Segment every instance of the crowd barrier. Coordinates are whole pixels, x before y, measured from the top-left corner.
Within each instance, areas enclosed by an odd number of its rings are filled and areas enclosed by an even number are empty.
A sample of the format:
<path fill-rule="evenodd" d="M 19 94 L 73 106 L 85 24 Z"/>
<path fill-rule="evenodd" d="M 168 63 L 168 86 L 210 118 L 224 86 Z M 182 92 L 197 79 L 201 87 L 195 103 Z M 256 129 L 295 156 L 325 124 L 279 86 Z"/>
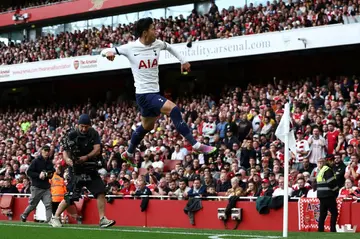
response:
<path fill-rule="evenodd" d="M 195 213 L 195 225 L 191 225 L 188 216 L 183 212 L 187 202 L 186 200 L 172 200 L 167 196 L 155 196 L 150 199 L 146 211 L 142 213 L 140 207 L 141 199 L 130 197 L 108 196 L 114 198 L 113 202 L 106 204 L 106 216 L 117 221 L 116 226 L 156 227 L 181 228 L 212 229 L 224 229 L 224 225 L 222 221 L 218 219 L 217 214 L 218 208 L 226 208 L 227 204 L 227 197 L 210 197 L 202 201 L 203 208 L 199 211 Z M 242 209 L 242 219 L 237 229 L 244 230 L 282 231 L 283 209 L 271 210 L 269 214 L 260 214 L 256 209 L 255 197 L 242 197 L 237 203 L 236 207 Z M 360 232 L 360 218 L 357 214 L 360 210 L 360 202 L 344 201 L 341 209 L 341 213 L 338 224 L 341 225 L 349 224 L 358 226 L 357 232 Z M 97 225 L 99 221 L 96 200 L 92 199 L 90 194 L 90 198 L 84 204 L 83 217 L 82 224 Z M 16 221 L 20 220 L 20 215 L 24 210 L 28 204 L 28 195 L 20 194 L 13 194 L 14 198 L 12 220 Z M 289 231 L 295 232 L 299 231 L 299 226 L 298 203 L 294 197 L 289 203 Z M 228 228 L 232 228 L 236 222 L 230 219 L 228 222 Z M 33 221 L 34 213 L 30 213 L 27 221 Z M 7 216 L 0 214 L 0 220 L 8 220 Z M 77 223 L 75 219 L 71 219 L 68 223 Z"/>

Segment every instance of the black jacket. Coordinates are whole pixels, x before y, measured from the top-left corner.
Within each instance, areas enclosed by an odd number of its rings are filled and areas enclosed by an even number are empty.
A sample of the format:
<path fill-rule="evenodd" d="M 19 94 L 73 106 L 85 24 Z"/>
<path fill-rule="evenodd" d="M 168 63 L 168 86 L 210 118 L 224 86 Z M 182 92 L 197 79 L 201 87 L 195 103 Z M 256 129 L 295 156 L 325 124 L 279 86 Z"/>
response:
<path fill-rule="evenodd" d="M 39 156 L 39 157 L 33 160 L 30 165 L 27 171 L 27 175 L 30 177 L 31 181 L 31 185 L 40 188 L 45 189 L 49 189 L 50 187 L 49 178 L 45 178 L 44 180 L 40 179 L 39 176 L 42 171 L 47 171 L 45 172 L 51 173 L 55 172 L 54 166 L 51 160 L 51 159 L 44 160 L 42 156 Z"/>
<path fill-rule="evenodd" d="M 135 196 L 139 196 L 152 195 L 152 193 L 148 187 L 144 187 L 144 188 L 136 190 L 134 197 Z M 144 197 L 142 198 L 141 199 L 141 205 L 140 203 L 141 212 L 147 211 L 146 210 L 148 206 L 149 201 L 149 197 Z"/>
<path fill-rule="evenodd" d="M 334 164 L 333 167 L 333 169 L 334 173 L 335 173 L 339 188 L 343 187 L 345 183 L 345 179 L 344 174 L 345 176 L 346 165 L 341 161 L 339 165 Z"/>

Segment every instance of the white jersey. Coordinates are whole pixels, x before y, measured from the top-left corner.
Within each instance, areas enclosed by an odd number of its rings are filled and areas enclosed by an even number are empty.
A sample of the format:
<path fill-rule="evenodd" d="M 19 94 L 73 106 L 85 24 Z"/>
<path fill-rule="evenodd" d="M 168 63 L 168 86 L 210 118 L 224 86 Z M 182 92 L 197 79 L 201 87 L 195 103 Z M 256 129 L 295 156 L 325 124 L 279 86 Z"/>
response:
<path fill-rule="evenodd" d="M 115 48 L 106 49 L 102 51 L 101 55 L 105 55 L 109 51 L 119 55 L 123 55 L 128 58 L 130 62 L 131 68 L 134 78 L 134 83 L 136 90 L 136 94 L 153 93 L 157 93 L 160 91 L 159 82 L 159 58 L 161 50 L 167 50 L 179 60 L 181 64 L 186 63 L 185 59 L 177 52 L 172 48 L 170 44 L 159 40 L 155 40 L 152 44 L 148 45 L 142 44 L 139 39 L 134 42 L 129 43 Z"/>

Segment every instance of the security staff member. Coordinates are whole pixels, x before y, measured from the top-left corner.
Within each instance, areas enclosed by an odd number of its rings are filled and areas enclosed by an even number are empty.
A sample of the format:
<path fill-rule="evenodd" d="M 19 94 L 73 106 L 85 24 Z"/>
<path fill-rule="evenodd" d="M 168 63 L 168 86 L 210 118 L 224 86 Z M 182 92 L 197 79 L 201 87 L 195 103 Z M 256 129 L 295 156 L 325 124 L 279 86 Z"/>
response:
<path fill-rule="evenodd" d="M 31 185 L 32 185 L 30 189 L 31 193 L 28 206 L 20 217 L 23 222 L 25 222 L 28 216 L 37 206 L 41 199 L 44 204 L 46 209 L 46 219 L 48 223 L 52 216 L 52 201 L 51 196 L 49 179 L 52 175 L 55 170 L 51 160 L 49 156 L 50 147 L 46 145 L 41 148 L 41 155 L 32 161 L 27 171 L 27 175 L 31 178 Z"/>
<path fill-rule="evenodd" d="M 100 156 L 101 149 L 100 144 L 100 137 L 96 130 L 91 127 L 91 121 L 89 115 L 84 114 L 80 116 L 78 123 L 78 127 L 75 132 L 71 132 L 67 137 L 76 144 L 79 150 L 78 155 L 72 155 L 68 148 L 65 148 L 63 155 L 66 162 L 69 167 L 69 172 L 70 178 L 68 184 L 67 193 L 64 200 L 60 203 L 56 212 L 50 223 L 54 227 L 61 227 L 60 216 L 65 209 L 79 199 L 80 195 L 80 190 L 85 186 L 92 194 L 97 199 L 97 203 L 100 220 L 99 224 L 101 228 L 106 228 L 115 224 L 115 220 L 110 220 L 105 217 L 105 186 L 98 173 L 96 168 L 88 168 L 89 163 L 96 161 L 97 157 Z"/>
<path fill-rule="evenodd" d="M 50 180 L 51 187 L 52 203 L 52 212 L 54 216 L 58 207 L 58 206 L 63 199 L 66 192 L 66 188 L 65 184 L 64 179 L 62 176 L 62 169 L 61 165 L 56 166 L 56 170 L 53 176 Z"/>
<path fill-rule="evenodd" d="M 320 170 L 317 175 L 317 196 L 320 201 L 320 213 L 318 225 L 318 232 L 324 232 L 324 223 L 329 210 L 331 214 L 330 229 L 331 232 L 336 232 L 336 223 L 338 214 L 336 198 L 338 193 L 338 186 L 335 174 L 331 168 L 325 165 L 325 159 L 322 158 L 318 160 L 318 167 Z"/>

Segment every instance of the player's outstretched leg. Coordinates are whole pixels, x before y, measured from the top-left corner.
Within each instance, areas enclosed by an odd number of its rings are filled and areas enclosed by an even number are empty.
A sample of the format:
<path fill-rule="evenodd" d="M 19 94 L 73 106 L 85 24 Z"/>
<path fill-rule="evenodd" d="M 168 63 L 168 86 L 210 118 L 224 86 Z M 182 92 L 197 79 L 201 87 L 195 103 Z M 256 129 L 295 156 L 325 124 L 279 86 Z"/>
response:
<path fill-rule="evenodd" d="M 134 152 L 136 148 L 147 133 L 151 131 L 150 130 L 146 130 L 141 124 L 140 126 L 136 128 L 132 135 L 130 144 L 127 150 L 121 155 L 122 159 L 132 164 L 132 161 L 131 161 L 134 155 Z"/>
<path fill-rule="evenodd" d="M 178 132 L 190 142 L 194 150 L 202 153 L 207 155 L 210 154 L 214 153 L 217 149 L 216 147 L 209 146 L 196 141 L 191 132 L 188 126 L 181 116 L 181 112 L 177 105 L 173 107 L 170 113 L 170 117 L 174 124 Z"/>

